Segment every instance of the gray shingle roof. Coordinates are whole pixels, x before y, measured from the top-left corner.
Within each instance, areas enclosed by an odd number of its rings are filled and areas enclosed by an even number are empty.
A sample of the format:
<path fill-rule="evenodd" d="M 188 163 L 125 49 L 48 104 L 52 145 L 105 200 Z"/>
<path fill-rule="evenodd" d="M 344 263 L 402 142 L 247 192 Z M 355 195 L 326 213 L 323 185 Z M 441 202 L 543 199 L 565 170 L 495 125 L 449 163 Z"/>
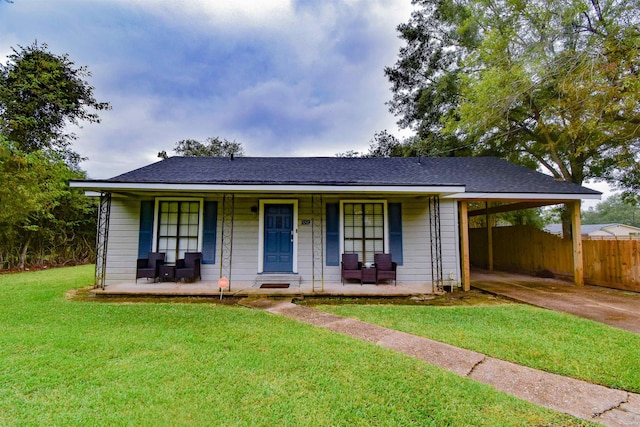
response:
<path fill-rule="evenodd" d="M 126 173 L 107 180 L 107 182 L 134 183 L 201 184 L 257 184 L 322 185 L 421 186 L 437 186 L 466 185 L 466 192 L 577 194 L 600 194 L 599 192 L 566 182 L 557 181 L 552 177 L 493 157 L 455 158 L 351 158 L 325 157 L 238 157 L 234 159 L 207 157 L 172 157 L 167 159 Z"/>

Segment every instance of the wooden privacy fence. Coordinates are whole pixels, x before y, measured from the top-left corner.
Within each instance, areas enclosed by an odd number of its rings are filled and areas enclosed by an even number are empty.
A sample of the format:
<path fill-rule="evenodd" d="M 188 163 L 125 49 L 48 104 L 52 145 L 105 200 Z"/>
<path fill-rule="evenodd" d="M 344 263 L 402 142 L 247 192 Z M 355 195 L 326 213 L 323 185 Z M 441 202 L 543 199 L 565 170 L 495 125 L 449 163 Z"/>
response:
<path fill-rule="evenodd" d="M 493 242 L 493 263 L 496 270 L 523 272 L 533 274 L 548 270 L 559 276 L 573 276 L 572 242 L 529 226 L 514 226 L 492 228 Z M 640 292 L 640 240 L 633 239 L 615 240 L 582 240 L 585 283 L 620 289 Z M 473 265 L 485 268 L 488 266 L 487 228 L 475 228 L 470 230 L 470 260 Z"/>

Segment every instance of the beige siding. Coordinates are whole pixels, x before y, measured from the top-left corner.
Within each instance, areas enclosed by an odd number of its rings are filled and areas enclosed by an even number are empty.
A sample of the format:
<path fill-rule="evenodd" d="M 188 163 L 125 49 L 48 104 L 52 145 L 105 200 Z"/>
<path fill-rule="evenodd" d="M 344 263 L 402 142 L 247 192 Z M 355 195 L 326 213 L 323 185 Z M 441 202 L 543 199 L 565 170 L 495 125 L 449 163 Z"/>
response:
<path fill-rule="evenodd" d="M 458 218 L 457 202 L 449 200 L 441 200 L 440 209 L 442 250 L 443 272 L 443 277 L 446 281 L 450 276 L 457 285 L 461 280 L 459 243 Z"/>
<path fill-rule="evenodd" d="M 309 282 L 311 278 L 311 225 L 301 225 L 302 220 L 311 219 L 311 198 L 307 196 L 279 196 L 265 195 L 261 197 L 236 197 L 235 204 L 234 229 L 233 240 L 232 279 L 233 283 L 253 284 L 259 272 L 259 259 L 260 255 L 259 244 L 259 213 L 252 213 L 252 207 L 258 207 L 261 199 L 277 200 L 281 199 L 285 201 L 298 200 L 298 213 L 297 236 L 298 241 L 297 254 L 297 271 L 303 282 Z M 221 221 L 218 226 L 221 227 Z"/>
<path fill-rule="evenodd" d="M 111 202 L 111 206 L 107 252 L 106 275 L 105 285 L 120 283 L 135 280 L 136 270 L 136 261 L 138 253 L 139 220 L 140 212 L 140 201 L 136 199 L 113 197 Z"/>
<path fill-rule="evenodd" d="M 297 269 L 303 284 L 309 284 L 312 280 L 312 224 L 301 224 L 312 219 L 312 204 L 310 195 L 236 195 L 234 209 L 232 269 L 231 274 L 232 285 L 252 285 L 259 272 L 259 214 L 257 210 L 261 199 L 294 199 L 298 200 L 297 249 Z M 431 286 L 431 255 L 429 229 L 428 199 L 424 197 L 392 197 L 382 196 L 371 199 L 402 203 L 403 264 L 398 267 L 398 282 Z M 140 198 L 114 198 L 112 202 L 109 237 L 106 284 L 124 282 L 135 280 L 135 262 L 138 250 L 139 218 Z M 441 200 L 441 225 L 443 273 L 445 279 L 451 274 L 457 282 L 460 278 L 456 202 Z M 205 200 L 218 200 L 218 220 L 215 264 L 202 266 L 202 280 L 216 281 L 220 276 L 220 267 L 223 209 L 221 196 L 205 197 Z M 340 282 L 340 266 L 323 266 L 323 273 L 325 282 Z M 323 219 L 326 203 L 338 203 L 341 198 L 326 195 L 323 199 Z M 325 258 L 324 247 L 326 228 L 323 224 L 323 259 Z"/>
<path fill-rule="evenodd" d="M 301 277 L 302 283 L 312 283 L 312 260 L 313 256 L 312 251 L 312 228 L 311 224 L 306 225 L 302 225 L 303 220 L 312 220 L 312 199 L 307 196 L 299 198 L 298 213 L 298 252 L 297 256 L 298 264 L 298 272 Z"/>
<path fill-rule="evenodd" d="M 398 267 L 397 277 L 399 281 L 411 283 L 416 283 L 431 284 L 431 255 L 429 231 L 428 202 L 426 198 L 415 199 L 394 200 L 394 202 L 402 202 L 402 223 L 403 245 L 403 265 Z"/>
<path fill-rule="evenodd" d="M 431 245 L 429 229 L 429 222 L 428 199 L 424 197 L 380 197 L 380 199 L 402 204 L 403 265 L 398 266 L 397 277 L 399 282 L 414 284 L 420 284 L 431 285 Z M 443 276 L 448 279 L 450 272 L 455 281 L 459 282 L 460 273 L 457 228 L 457 211 L 455 202 L 442 200 L 440 205 L 441 211 L 440 217 L 441 225 Z M 325 266 L 324 271 L 325 281 L 340 281 L 340 266 Z M 341 199 L 333 198 L 326 198 L 325 203 L 337 203 Z"/>
<path fill-rule="evenodd" d="M 235 202 L 233 232 L 232 274 L 231 275 L 232 285 L 239 282 L 250 284 L 254 282 L 258 271 L 258 214 L 251 211 L 253 207 L 258 208 L 259 204 L 259 197 L 236 197 Z M 219 215 L 219 223 L 221 219 L 221 215 Z M 222 230 L 220 225 L 218 230 Z"/>

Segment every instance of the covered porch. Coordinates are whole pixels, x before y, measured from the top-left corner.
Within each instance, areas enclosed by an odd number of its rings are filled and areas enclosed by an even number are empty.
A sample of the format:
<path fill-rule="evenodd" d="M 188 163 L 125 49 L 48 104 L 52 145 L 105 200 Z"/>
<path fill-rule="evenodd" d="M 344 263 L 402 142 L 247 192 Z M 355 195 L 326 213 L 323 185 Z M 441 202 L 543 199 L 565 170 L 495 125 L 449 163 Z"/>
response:
<path fill-rule="evenodd" d="M 363 194 L 361 188 L 357 198 L 350 192 L 318 193 L 300 193 L 207 192 L 193 193 L 177 192 L 102 193 L 100 199 L 95 294 L 114 295 L 166 295 L 170 296 L 219 295 L 218 279 L 225 278 L 231 285 L 230 295 L 276 294 L 289 295 L 387 295 L 402 296 L 438 293 L 449 287 L 460 286 L 459 263 L 456 240 L 457 206 L 453 200 L 441 203 L 439 194 L 417 192 L 414 187 L 406 194 L 396 188 Z M 156 282 L 140 279 L 136 282 L 135 258 L 160 249 L 155 240 L 161 202 L 180 203 L 183 198 L 200 209 L 202 231 L 198 233 L 197 253 L 208 251 L 210 261 L 202 263 L 200 280 L 194 283 Z M 379 213 L 367 214 L 380 221 L 380 247 L 371 247 L 368 256 L 373 260 L 374 253 L 391 254 L 393 262 L 398 264 L 397 283 L 383 280 L 378 284 L 347 282 L 343 285 L 341 279 L 341 254 L 347 253 L 344 220 L 348 206 L 357 206 L 379 208 Z M 273 206 L 283 211 L 287 206 L 287 228 L 282 234 L 290 255 L 287 266 L 274 272 L 265 268 L 269 218 L 266 210 Z M 129 243 L 114 250 L 107 242 L 116 233 L 124 235 L 126 227 Z M 452 193 L 451 189 L 438 187 L 440 191 Z M 175 262 L 169 258 L 166 265 L 171 266 Z M 202 237 L 212 237 L 204 242 Z"/>
<path fill-rule="evenodd" d="M 370 284 L 327 282 L 322 286 L 317 287 L 312 283 L 303 283 L 298 286 L 292 285 L 285 287 L 265 287 L 257 286 L 253 283 L 234 282 L 230 288 L 222 290 L 223 296 L 245 297 L 254 295 L 291 297 L 300 296 L 330 296 L 335 297 L 348 296 L 371 297 L 400 297 L 421 296 L 439 292 L 431 285 L 423 285 L 403 283 L 399 282 L 395 286 L 391 283 Z M 106 285 L 102 288 L 95 288 L 90 292 L 95 295 L 110 296 L 153 296 L 176 297 L 182 296 L 213 297 L 219 297 L 221 292 L 217 281 L 179 282 L 155 282 L 139 280 L 141 281 Z"/>

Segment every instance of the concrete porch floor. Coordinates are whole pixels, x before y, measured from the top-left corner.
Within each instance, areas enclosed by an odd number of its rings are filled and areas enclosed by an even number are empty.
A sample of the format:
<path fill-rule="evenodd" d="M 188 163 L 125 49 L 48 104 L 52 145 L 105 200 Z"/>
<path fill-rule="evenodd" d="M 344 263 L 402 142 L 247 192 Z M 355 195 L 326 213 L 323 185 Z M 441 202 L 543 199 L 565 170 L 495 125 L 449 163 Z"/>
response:
<path fill-rule="evenodd" d="M 406 284 L 398 283 L 396 287 L 392 282 L 384 282 L 377 285 L 373 284 L 346 283 L 343 285 L 339 282 L 325 282 L 323 288 L 317 284 L 314 289 L 310 283 L 304 283 L 299 286 L 291 286 L 287 288 L 263 288 L 255 287 L 253 283 L 237 283 L 231 282 L 231 290 L 225 290 L 223 295 L 243 297 L 255 295 L 288 297 L 303 296 L 352 296 L 375 297 L 399 297 L 429 294 L 433 293 L 431 284 L 427 285 Z M 192 283 L 174 282 L 158 282 L 154 283 L 141 279 L 137 283 L 133 282 L 107 285 L 104 289 L 95 289 L 90 292 L 96 295 L 126 296 L 219 296 L 220 292 L 217 282 L 211 281 L 201 281 Z"/>

